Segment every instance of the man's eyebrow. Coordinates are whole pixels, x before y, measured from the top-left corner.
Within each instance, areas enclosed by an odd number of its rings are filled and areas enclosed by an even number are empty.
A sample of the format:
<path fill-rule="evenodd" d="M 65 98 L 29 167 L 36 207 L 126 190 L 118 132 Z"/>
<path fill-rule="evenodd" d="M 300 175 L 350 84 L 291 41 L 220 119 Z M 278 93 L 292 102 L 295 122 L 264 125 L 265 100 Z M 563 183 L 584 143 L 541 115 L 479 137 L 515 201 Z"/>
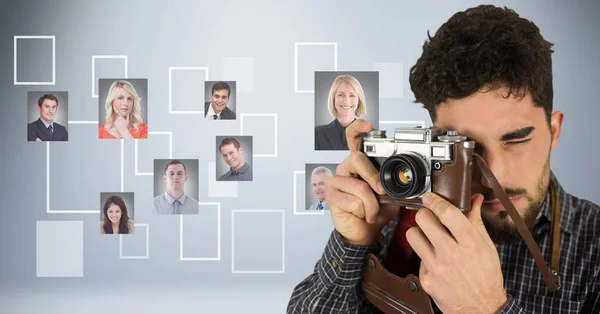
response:
<path fill-rule="evenodd" d="M 500 140 L 502 141 L 506 141 L 516 139 L 520 139 L 525 137 L 535 130 L 535 127 L 531 126 L 512 131 L 501 136 Z"/>

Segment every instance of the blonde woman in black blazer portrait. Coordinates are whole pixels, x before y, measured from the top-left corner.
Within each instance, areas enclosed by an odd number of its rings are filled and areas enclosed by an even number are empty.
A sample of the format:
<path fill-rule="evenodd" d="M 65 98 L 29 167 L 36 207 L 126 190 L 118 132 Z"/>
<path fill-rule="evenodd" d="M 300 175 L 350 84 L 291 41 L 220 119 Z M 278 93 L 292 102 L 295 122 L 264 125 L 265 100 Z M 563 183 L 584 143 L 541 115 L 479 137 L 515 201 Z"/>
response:
<path fill-rule="evenodd" d="M 348 146 L 345 134 L 345 129 L 357 118 L 362 117 L 367 115 L 367 111 L 363 89 L 359 81 L 353 75 L 338 75 L 334 81 L 330 89 L 328 97 L 328 107 L 330 115 L 334 118 L 329 124 L 325 125 L 316 126 L 315 131 L 315 150 L 348 150 Z"/>

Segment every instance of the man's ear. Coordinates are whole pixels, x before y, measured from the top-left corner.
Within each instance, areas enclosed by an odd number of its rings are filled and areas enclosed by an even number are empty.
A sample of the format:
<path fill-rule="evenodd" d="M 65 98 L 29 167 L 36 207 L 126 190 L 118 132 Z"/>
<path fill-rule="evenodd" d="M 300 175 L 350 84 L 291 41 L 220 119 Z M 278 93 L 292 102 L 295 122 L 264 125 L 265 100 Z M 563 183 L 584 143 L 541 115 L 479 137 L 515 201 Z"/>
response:
<path fill-rule="evenodd" d="M 551 150 L 553 150 L 557 147 L 560 136 L 563 121 L 564 117 L 564 113 L 561 111 L 557 111 L 551 114 L 550 120 L 551 142 Z"/>
<path fill-rule="evenodd" d="M 167 178 L 166 175 L 163 175 L 163 182 L 167 183 L 165 182 L 167 182 Z"/>

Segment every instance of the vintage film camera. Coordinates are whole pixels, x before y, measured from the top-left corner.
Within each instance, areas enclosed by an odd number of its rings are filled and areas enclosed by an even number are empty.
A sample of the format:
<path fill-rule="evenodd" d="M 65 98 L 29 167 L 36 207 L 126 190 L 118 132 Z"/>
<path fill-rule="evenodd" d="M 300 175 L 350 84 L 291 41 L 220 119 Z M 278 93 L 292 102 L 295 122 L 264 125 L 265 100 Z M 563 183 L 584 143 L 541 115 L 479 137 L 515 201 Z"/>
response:
<path fill-rule="evenodd" d="M 378 198 L 381 204 L 395 204 L 415 208 L 422 207 L 422 196 L 427 192 L 433 192 L 445 198 L 463 212 L 469 212 L 474 188 L 483 189 L 474 176 L 473 157 L 475 142 L 464 136 L 459 135 L 456 131 L 447 131 L 437 127 L 423 128 L 396 128 L 392 138 L 387 138 L 384 130 L 374 130 L 370 132 L 362 139 L 361 150 L 378 169 L 382 185 L 387 195 Z"/>
<path fill-rule="evenodd" d="M 471 197 L 476 193 L 489 194 L 492 190 L 506 208 L 532 255 L 550 291 L 556 291 L 561 287 L 558 272 L 559 248 L 553 244 L 552 271 L 547 267 L 543 257 L 530 232 L 482 157 L 475 152 L 475 142 L 451 130 L 446 130 L 436 127 L 396 128 L 393 138 L 388 138 L 383 130 L 373 130 L 363 137 L 359 148 L 379 171 L 381 183 L 387 195 L 377 196 L 379 204 L 393 204 L 415 209 L 423 207 L 422 196 L 427 192 L 433 192 L 443 197 L 464 213 L 471 210 Z M 384 313 L 440 313 L 438 309 L 421 286 L 415 269 L 410 270 L 414 259 L 406 258 L 402 261 L 389 264 L 389 270 L 378 259 L 374 254 L 369 253 L 363 271 L 363 291 L 366 298 Z M 401 218 L 414 217 L 415 211 L 407 211 L 401 210 L 398 225 L 406 223 Z M 402 274 L 396 275 L 390 271 L 398 270 Z M 485 176 L 487 184 L 483 185 L 482 180 Z M 559 199 L 553 189 L 554 199 Z M 556 200 L 552 204 L 560 203 Z M 399 229 L 400 233 L 405 229 Z"/>

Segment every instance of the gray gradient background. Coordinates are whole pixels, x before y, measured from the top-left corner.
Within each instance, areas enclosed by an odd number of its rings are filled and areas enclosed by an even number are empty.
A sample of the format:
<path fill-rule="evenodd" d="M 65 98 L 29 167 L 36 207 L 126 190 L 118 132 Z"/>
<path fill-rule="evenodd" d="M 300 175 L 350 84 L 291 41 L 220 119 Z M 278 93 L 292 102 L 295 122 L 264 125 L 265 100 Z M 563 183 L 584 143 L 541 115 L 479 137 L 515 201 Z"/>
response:
<path fill-rule="evenodd" d="M 215 149 L 216 155 L 215 159 L 216 163 L 216 178 L 218 182 L 219 177 L 226 173 L 230 168 L 228 164 L 224 160 L 221 154 L 219 147 L 222 140 L 230 137 L 235 138 L 239 142 L 242 149 L 242 154 L 244 161 L 248 163 L 252 167 L 253 173 L 253 182 L 255 177 L 256 171 L 253 166 L 254 166 L 253 153 L 253 136 L 216 136 L 216 144 Z"/>
<path fill-rule="evenodd" d="M 100 78 L 98 84 L 99 88 L 98 93 L 98 120 L 100 125 L 105 123 L 106 111 L 104 107 L 110 86 L 114 81 L 119 80 L 123 80 L 127 81 L 132 84 L 139 97 L 141 98 L 140 102 L 141 108 L 141 115 L 144 123 L 148 123 L 148 79 L 136 79 L 114 78 Z M 150 125 L 147 126 L 150 128 Z"/>
<path fill-rule="evenodd" d="M 358 80 L 362 87 L 365 96 L 365 100 L 367 111 L 367 115 L 360 118 L 372 123 L 374 128 L 379 128 L 379 73 L 370 71 L 353 72 L 343 71 L 337 71 L 335 72 L 315 72 L 315 101 L 314 105 L 315 119 L 315 126 L 323 125 L 329 123 L 334 119 L 331 115 L 328 109 L 328 100 L 329 92 L 334 81 L 337 76 L 344 74 L 352 75 Z"/>
<path fill-rule="evenodd" d="M 318 199 L 313 191 L 311 180 L 311 175 L 313 170 L 319 166 L 323 166 L 331 170 L 333 176 L 334 174 L 335 176 L 337 164 L 311 164 L 307 163 L 305 166 L 305 210 L 308 210 L 312 204 L 317 203 Z"/>
<path fill-rule="evenodd" d="M 135 197 L 133 192 L 100 192 L 100 203 L 99 207 L 100 211 L 100 222 L 104 219 L 103 207 L 108 196 L 113 195 L 118 195 L 122 197 L 124 201 L 127 208 L 127 212 L 130 219 L 135 222 Z"/>
<path fill-rule="evenodd" d="M 228 108 L 232 110 L 236 113 L 236 121 L 239 117 L 239 115 L 237 115 L 236 102 L 236 92 L 237 90 L 236 85 L 237 85 L 235 81 L 222 81 L 224 82 L 228 84 L 229 84 L 231 90 L 230 95 L 229 101 L 227 105 Z M 213 85 L 219 81 L 206 81 L 205 84 L 205 97 L 204 102 L 210 102 L 211 100 L 211 93 Z M 201 110 L 204 110 L 204 105 L 203 103 Z M 206 116 L 206 112 L 205 111 L 204 116 Z"/>
<path fill-rule="evenodd" d="M 19 38 L 17 41 L 17 52 L 19 56 L 17 59 L 17 66 L 24 71 L 17 71 L 17 82 L 52 82 L 52 39 L 50 38 L 39 39 Z M 3 6 L 3 13 L 7 13 L 10 12 L 10 8 L 6 6 Z M 33 35 L 40 36 L 37 34 L 31 34 Z"/>
<path fill-rule="evenodd" d="M 375 5 L 365 2 L 327 2 L 311 0 L 293 4 L 280 1 L 222 1 L 218 2 L 178 1 L 166 4 L 144 1 L 36 1 L 4 3 L 0 16 L 0 112 L 1 173 L 12 180 L 4 180 L 0 192 L 3 214 L 0 224 L 0 313 L 105 313 L 108 308 L 123 313 L 284 313 L 293 286 L 310 274 L 332 229 L 330 214 L 314 216 L 293 215 L 293 171 L 302 171 L 306 162 L 340 163 L 348 152 L 313 152 L 314 94 L 294 94 L 294 42 L 334 41 L 338 43 L 338 71 L 373 70 L 375 63 L 396 62 L 403 63 L 403 98 L 380 98 L 380 118 L 387 120 L 425 120 L 430 125 L 426 112 L 412 101 L 407 72 L 419 56 L 428 30 L 433 32 L 455 12 L 476 5 L 482 1 L 441 2 L 428 0 L 413 2 L 386 1 Z M 71 104 L 70 120 L 96 120 L 98 100 L 91 97 L 91 55 L 120 54 L 128 55 L 129 77 L 149 78 L 149 115 L 151 131 L 173 131 L 173 154 L 199 159 L 201 182 L 206 182 L 208 163 L 213 161 L 215 135 L 234 133 L 230 126 L 202 123 L 199 115 L 168 115 L 168 66 L 209 66 L 209 80 L 223 80 L 226 57 L 253 57 L 253 89 L 237 95 L 248 112 L 278 113 L 278 158 L 255 158 L 254 171 L 259 174 L 251 184 L 239 184 L 238 198 L 208 198 L 205 188 L 200 190 L 200 201 L 221 202 L 221 257 L 219 261 L 179 261 L 179 217 L 154 217 L 151 213 L 152 177 L 134 175 L 134 141 L 125 141 L 124 190 L 136 193 L 136 222 L 149 224 L 150 259 L 119 260 L 119 237 L 101 237 L 98 232 L 98 214 L 47 214 L 45 210 L 45 145 L 30 145 L 25 141 L 26 93 L 30 90 L 68 90 Z M 564 187 L 575 195 L 600 203 L 600 182 L 595 179 L 600 172 L 600 163 L 594 162 L 600 151 L 595 125 L 600 114 L 597 96 L 597 78 L 600 71 L 600 41 L 594 40 L 600 32 L 600 3 L 596 1 L 510 1 L 493 1 L 516 9 L 521 15 L 536 22 L 545 37 L 556 44 L 553 57 L 555 109 L 566 112 L 560 143 L 552 155 L 551 165 Z M 96 209 L 100 191 L 120 191 L 120 141 L 98 141 L 96 125 L 71 125 L 71 134 L 81 134 L 60 145 L 51 145 L 51 155 L 64 151 L 63 159 L 53 158 L 51 207 L 57 209 Z M 285 274 L 231 274 L 231 213 L 232 209 L 285 209 Z M 56 221 L 84 221 L 84 278 L 36 278 L 36 221 Z M 56 36 L 56 86 L 13 86 L 13 35 L 52 35 Z M 258 249 L 277 253 L 280 247 L 260 240 L 281 236 L 277 225 L 260 228 L 263 220 L 248 213 L 234 220 L 256 225 L 252 250 L 235 245 L 235 258 L 252 259 Z M 140 141 L 140 171 L 152 171 L 152 158 L 168 158 L 167 137 L 150 135 L 148 140 Z M 299 56 L 304 86 L 311 88 L 311 65 L 324 63 L 316 56 Z M 365 22 L 351 23 L 349 17 L 358 17 Z M 127 34 L 117 40 L 114 34 Z M 35 73 L 23 73 L 35 78 Z"/>
<path fill-rule="evenodd" d="M 199 185 L 198 173 L 199 169 L 199 163 L 197 159 L 177 159 L 185 165 L 187 180 L 184 187 L 184 193 L 187 195 L 192 197 L 197 200 L 199 199 L 198 195 L 199 195 L 198 189 Z M 167 185 L 163 180 L 163 175 L 165 175 L 165 167 L 172 159 L 154 159 L 154 190 L 153 196 L 150 197 L 151 201 L 156 196 L 162 194 L 166 191 Z"/>
<path fill-rule="evenodd" d="M 35 121 L 40 118 L 40 114 L 37 109 L 38 107 L 38 99 L 45 94 L 53 94 L 57 98 L 58 102 L 57 110 L 53 121 L 65 127 L 68 132 L 69 128 L 67 121 L 69 109 L 68 92 L 64 91 L 31 91 L 27 93 L 27 124 Z M 27 125 L 25 129 L 27 133 Z"/>

